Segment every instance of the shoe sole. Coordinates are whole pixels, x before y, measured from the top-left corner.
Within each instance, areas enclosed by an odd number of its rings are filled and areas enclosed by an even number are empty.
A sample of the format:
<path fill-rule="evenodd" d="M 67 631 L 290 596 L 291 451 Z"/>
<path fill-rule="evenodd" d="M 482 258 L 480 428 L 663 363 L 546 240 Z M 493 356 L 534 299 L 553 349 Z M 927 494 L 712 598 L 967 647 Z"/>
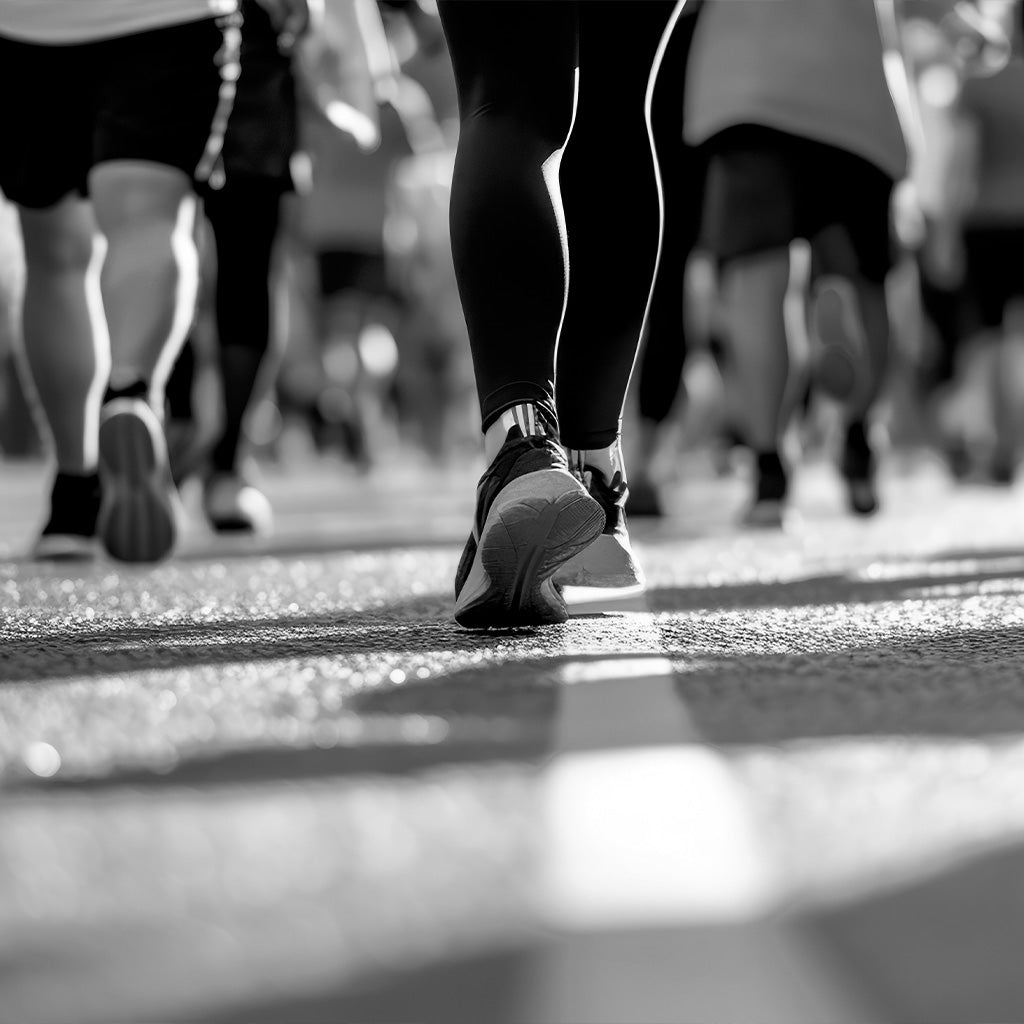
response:
<path fill-rule="evenodd" d="M 876 514 L 879 508 L 878 499 L 873 485 L 870 480 L 859 478 L 846 478 L 848 506 L 853 514 L 862 517 L 868 517 Z"/>
<path fill-rule="evenodd" d="M 782 501 L 774 500 L 762 500 L 754 503 L 742 517 L 741 524 L 747 528 L 768 530 L 781 529 L 785 526 L 785 518 L 786 506 Z"/>
<path fill-rule="evenodd" d="M 173 549 L 177 536 L 173 488 L 162 431 L 155 415 L 141 400 L 114 401 L 106 410 L 99 434 L 99 446 L 102 501 L 98 531 L 106 551 L 112 558 L 128 563 L 152 563 L 165 558 Z"/>
<path fill-rule="evenodd" d="M 97 540 L 93 537 L 86 537 L 73 534 L 50 534 L 39 537 L 31 552 L 32 559 L 39 561 L 80 562 L 93 560 L 97 554 Z"/>
<path fill-rule="evenodd" d="M 622 544 L 616 536 L 602 533 L 594 542 L 562 565 L 555 576 L 556 585 L 595 588 L 617 588 L 643 589 L 645 585 L 644 577 L 630 550 Z"/>
<path fill-rule="evenodd" d="M 863 347 L 847 323 L 850 314 L 843 296 L 836 286 L 827 286 L 818 293 L 813 304 L 813 333 L 817 340 L 817 350 L 814 368 L 814 378 L 820 388 L 833 398 L 841 401 L 850 399 L 861 387 L 861 362 L 864 357 Z"/>
<path fill-rule="evenodd" d="M 455 620 L 467 628 L 563 623 L 568 617 L 568 609 L 552 578 L 562 565 L 600 536 L 605 522 L 604 510 L 571 474 L 560 470 L 543 470 L 515 479 L 498 494 L 487 516 L 469 574 L 456 602 Z"/>

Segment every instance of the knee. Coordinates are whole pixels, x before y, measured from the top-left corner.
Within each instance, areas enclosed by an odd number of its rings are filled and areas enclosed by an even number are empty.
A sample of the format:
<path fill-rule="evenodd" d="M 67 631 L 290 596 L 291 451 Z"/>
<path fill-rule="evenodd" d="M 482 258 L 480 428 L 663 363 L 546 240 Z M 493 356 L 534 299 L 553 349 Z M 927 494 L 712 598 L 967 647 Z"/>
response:
<path fill-rule="evenodd" d="M 92 258 L 94 239 L 93 226 L 90 219 L 76 211 L 72 213 L 54 211 L 50 213 L 40 212 L 22 213 L 21 224 L 26 263 L 30 272 L 69 273 L 85 273 Z"/>
<path fill-rule="evenodd" d="M 128 161 L 118 161 L 99 165 L 91 172 L 89 186 L 98 225 L 111 242 L 119 235 L 137 235 L 143 233 L 169 234 L 181 230 L 192 232 L 195 214 L 195 200 L 188 177 L 174 168 Z"/>

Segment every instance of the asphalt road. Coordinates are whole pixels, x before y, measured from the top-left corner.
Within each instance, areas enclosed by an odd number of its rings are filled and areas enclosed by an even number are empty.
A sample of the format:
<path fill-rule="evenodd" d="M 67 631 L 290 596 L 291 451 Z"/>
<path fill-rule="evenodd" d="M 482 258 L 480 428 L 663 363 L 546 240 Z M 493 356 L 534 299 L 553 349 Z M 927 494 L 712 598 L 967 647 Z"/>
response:
<path fill-rule="evenodd" d="M 868 523 L 847 519 L 829 467 L 809 467 L 797 479 L 794 522 L 776 535 L 735 528 L 743 482 L 714 479 L 698 466 L 671 491 L 669 518 L 633 529 L 650 582 L 644 597 L 578 605 L 570 623 L 544 629 L 470 634 L 451 621 L 451 581 L 470 513 L 473 473 L 388 473 L 357 481 L 334 467 L 267 476 L 279 523 L 274 539 L 227 544 L 194 527 L 174 562 L 147 571 L 101 562 L 70 574 L 23 560 L 46 481 L 38 466 L 0 465 L 0 1024 L 60 1024 L 425 1021 L 548 1024 L 678 1021 L 1024 1021 L 1024 495 L 1021 490 L 955 489 L 934 466 L 890 463 L 883 481 L 884 513 Z"/>

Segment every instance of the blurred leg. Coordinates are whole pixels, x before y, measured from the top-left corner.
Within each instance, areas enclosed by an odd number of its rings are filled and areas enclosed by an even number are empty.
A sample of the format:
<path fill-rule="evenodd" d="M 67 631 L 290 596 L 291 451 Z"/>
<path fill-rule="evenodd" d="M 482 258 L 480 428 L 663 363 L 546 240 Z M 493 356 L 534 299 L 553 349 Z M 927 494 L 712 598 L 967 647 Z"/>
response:
<path fill-rule="evenodd" d="M 111 344 L 111 386 L 118 389 L 140 382 L 148 383 L 155 408 L 160 408 L 163 385 L 192 320 L 198 286 L 198 258 L 194 236 L 197 203 L 187 176 L 175 168 L 139 161 L 113 161 L 100 164 L 90 174 L 90 188 L 98 223 L 109 245 L 101 276 L 101 286 Z"/>
<path fill-rule="evenodd" d="M 759 454 L 778 450 L 782 426 L 781 419 L 789 381 L 789 350 L 783 312 L 783 303 L 789 279 L 789 249 L 774 249 L 728 261 L 721 272 L 722 299 L 725 309 L 727 344 L 730 353 L 726 384 L 735 389 L 742 412 L 742 430 L 746 443 Z"/>
<path fill-rule="evenodd" d="M 26 276 L 23 306 L 23 334 L 26 359 L 53 439 L 59 472 L 80 475 L 96 472 L 99 404 L 109 364 L 105 322 L 97 293 L 90 298 L 89 269 L 93 254 L 95 227 L 87 204 L 70 196 L 55 206 L 41 210 L 19 208 L 26 263 Z"/>
<path fill-rule="evenodd" d="M 275 182 L 257 182 L 229 185 L 207 197 L 205 207 L 213 232 L 217 251 L 216 311 L 220 366 L 224 401 L 224 428 L 212 454 L 213 470 L 232 473 L 238 470 L 239 447 L 245 415 L 249 407 L 270 343 L 270 274 L 272 253 L 279 222 L 280 190 Z"/>

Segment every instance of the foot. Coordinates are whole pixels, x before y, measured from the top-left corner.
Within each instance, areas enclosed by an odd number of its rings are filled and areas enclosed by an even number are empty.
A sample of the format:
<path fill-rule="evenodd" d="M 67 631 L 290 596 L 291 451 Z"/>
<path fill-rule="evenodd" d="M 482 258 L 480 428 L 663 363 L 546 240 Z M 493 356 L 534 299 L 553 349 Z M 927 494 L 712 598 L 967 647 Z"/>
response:
<path fill-rule="evenodd" d="M 843 278 L 829 276 L 820 278 L 814 288 L 811 305 L 812 371 L 815 382 L 823 392 L 840 401 L 848 400 L 861 391 L 867 353 L 867 343 L 856 291 L 851 283 Z"/>
<path fill-rule="evenodd" d="M 774 529 L 784 526 L 788 480 L 785 469 L 777 452 L 758 453 L 757 460 L 754 499 L 742 518 L 742 524 L 752 528 Z"/>
<path fill-rule="evenodd" d="M 602 471 L 586 463 L 576 464 L 576 472 L 591 496 L 599 503 L 605 515 L 601 535 L 589 546 L 564 564 L 554 578 L 559 585 L 600 588 L 637 588 L 642 590 L 645 584 L 643 573 L 632 552 L 626 521 L 626 508 L 630 493 L 621 470 L 617 470 L 609 483 Z M 571 452 L 570 457 L 576 463 L 575 456 L 583 456 L 582 452 Z"/>
<path fill-rule="evenodd" d="M 105 549 L 112 558 L 129 563 L 152 563 L 165 558 L 173 549 L 177 536 L 177 498 L 170 470 L 165 440 L 159 419 L 144 397 L 122 397 L 107 402 L 102 409 L 99 433 L 100 467 L 102 499 L 98 528 Z"/>
<path fill-rule="evenodd" d="M 566 457 L 551 426 L 544 434 L 526 434 L 517 424 L 509 427 L 505 442 L 478 484 L 474 525 L 455 576 L 455 620 L 469 629 L 564 622 L 569 615 L 563 598 L 554 585 L 553 576 L 562 565 L 600 536 L 605 520 L 604 510 L 569 470 Z"/>
<path fill-rule="evenodd" d="M 214 532 L 254 535 L 271 533 L 273 520 L 272 508 L 266 496 L 258 489 L 236 473 L 220 472 L 212 474 L 204 483 L 203 498 L 203 509 Z"/>
<path fill-rule="evenodd" d="M 863 422 L 858 421 L 850 425 L 847 430 L 840 466 L 840 470 L 847 488 L 848 507 L 857 516 L 871 516 L 879 509 L 875 481 L 875 461 Z"/>
<path fill-rule="evenodd" d="M 92 559 L 97 553 L 96 527 L 100 506 L 100 483 L 98 474 L 79 475 L 57 472 L 51 492 L 50 516 L 32 550 L 32 557 L 41 560 L 75 561 Z"/>

